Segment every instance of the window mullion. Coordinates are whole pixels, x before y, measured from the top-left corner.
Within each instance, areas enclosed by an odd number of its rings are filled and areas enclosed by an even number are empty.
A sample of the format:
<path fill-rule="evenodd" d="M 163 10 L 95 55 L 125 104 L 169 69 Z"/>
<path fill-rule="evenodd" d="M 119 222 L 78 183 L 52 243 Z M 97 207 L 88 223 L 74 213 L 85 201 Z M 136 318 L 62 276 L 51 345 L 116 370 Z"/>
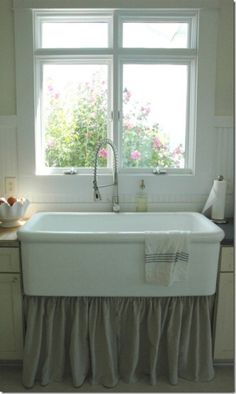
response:
<path fill-rule="evenodd" d="M 196 95 L 197 83 L 197 78 L 196 61 L 193 59 L 189 65 L 189 82 L 188 99 L 187 104 L 188 102 L 187 115 L 187 124 L 188 130 L 186 130 L 186 145 L 187 149 L 186 166 L 194 171 L 195 171 L 195 157 L 196 135 L 196 107 L 197 99 Z"/>
<path fill-rule="evenodd" d="M 114 142 L 118 149 L 118 160 L 120 166 L 121 160 L 121 150 L 122 148 L 120 138 L 120 121 L 119 117 L 120 105 L 120 101 L 119 97 L 120 97 L 121 82 L 119 78 L 119 44 L 120 36 L 119 38 L 120 31 L 120 27 L 119 23 L 118 12 L 114 11 L 113 18 L 113 138 Z"/>
<path fill-rule="evenodd" d="M 99 49 L 95 48 L 64 48 L 39 48 L 34 51 L 34 55 L 37 56 L 53 57 L 54 56 L 63 56 L 68 58 L 68 59 L 72 57 L 79 56 L 95 57 L 96 55 L 96 58 L 107 56 L 111 56 L 113 54 L 113 50 L 110 48 L 103 48 Z"/>
<path fill-rule="evenodd" d="M 168 49 L 164 48 L 166 49 L 159 48 L 161 49 L 140 48 L 119 48 L 119 55 L 124 57 L 126 56 L 130 58 L 133 57 L 131 56 L 136 57 L 144 55 L 148 56 L 151 59 L 157 57 L 161 58 L 172 57 L 185 58 L 189 57 L 193 57 L 197 55 L 197 50 L 193 48 L 194 49 L 185 48 L 187 49 L 178 49 L 174 48 Z"/>

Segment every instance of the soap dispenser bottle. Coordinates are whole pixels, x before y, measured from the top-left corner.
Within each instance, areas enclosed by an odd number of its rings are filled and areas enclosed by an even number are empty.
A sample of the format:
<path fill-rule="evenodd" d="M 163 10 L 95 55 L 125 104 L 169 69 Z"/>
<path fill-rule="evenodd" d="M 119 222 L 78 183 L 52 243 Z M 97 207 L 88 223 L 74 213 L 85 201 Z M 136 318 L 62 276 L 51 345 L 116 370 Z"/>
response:
<path fill-rule="evenodd" d="M 139 212 L 143 212 L 147 211 L 147 194 L 145 190 L 145 184 L 143 179 L 142 179 L 139 186 L 139 190 L 136 196 L 136 211 Z"/>

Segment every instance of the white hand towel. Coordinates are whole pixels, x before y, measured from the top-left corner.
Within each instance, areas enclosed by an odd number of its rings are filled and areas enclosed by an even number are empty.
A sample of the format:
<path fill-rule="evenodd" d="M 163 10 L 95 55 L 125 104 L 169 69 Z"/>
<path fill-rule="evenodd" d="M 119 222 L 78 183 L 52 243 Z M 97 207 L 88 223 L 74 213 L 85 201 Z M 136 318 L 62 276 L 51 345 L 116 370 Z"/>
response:
<path fill-rule="evenodd" d="M 155 283 L 162 286 L 170 286 L 176 281 L 182 281 L 187 279 L 189 264 L 189 232 L 185 231 L 167 231 L 169 232 L 151 233 L 146 233 L 145 242 L 145 277 L 147 282 Z"/>

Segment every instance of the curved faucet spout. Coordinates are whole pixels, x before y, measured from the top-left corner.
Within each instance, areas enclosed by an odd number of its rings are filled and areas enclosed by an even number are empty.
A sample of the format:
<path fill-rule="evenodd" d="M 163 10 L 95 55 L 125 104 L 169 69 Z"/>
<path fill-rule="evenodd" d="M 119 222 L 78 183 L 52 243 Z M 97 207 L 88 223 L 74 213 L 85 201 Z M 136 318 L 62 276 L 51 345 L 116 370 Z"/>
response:
<path fill-rule="evenodd" d="M 105 138 L 98 143 L 95 154 L 94 171 L 93 185 L 94 193 L 94 199 L 97 200 L 101 200 L 101 195 L 99 189 L 100 188 L 104 187 L 113 186 L 113 193 L 112 197 L 113 211 L 115 212 L 119 212 L 120 210 L 119 202 L 118 187 L 118 157 L 117 150 L 115 146 L 111 140 L 107 138 Z M 97 177 L 97 173 L 98 155 L 100 150 L 103 145 L 110 145 L 112 149 L 114 157 L 113 174 L 113 184 L 101 185 L 98 188 Z"/>

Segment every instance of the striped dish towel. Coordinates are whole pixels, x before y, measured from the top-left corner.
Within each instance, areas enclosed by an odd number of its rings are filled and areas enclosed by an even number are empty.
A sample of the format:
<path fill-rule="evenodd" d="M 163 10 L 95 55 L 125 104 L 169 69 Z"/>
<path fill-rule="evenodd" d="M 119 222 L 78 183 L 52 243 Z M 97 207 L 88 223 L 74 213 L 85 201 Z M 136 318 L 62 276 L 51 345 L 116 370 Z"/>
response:
<path fill-rule="evenodd" d="M 147 282 L 154 283 L 163 286 L 169 286 L 176 282 L 186 280 L 188 276 L 189 260 L 189 244 L 190 232 L 182 231 L 167 231 L 169 232 L 151 233 L 146 233 L 145 240 L 145 278 Z"/>

